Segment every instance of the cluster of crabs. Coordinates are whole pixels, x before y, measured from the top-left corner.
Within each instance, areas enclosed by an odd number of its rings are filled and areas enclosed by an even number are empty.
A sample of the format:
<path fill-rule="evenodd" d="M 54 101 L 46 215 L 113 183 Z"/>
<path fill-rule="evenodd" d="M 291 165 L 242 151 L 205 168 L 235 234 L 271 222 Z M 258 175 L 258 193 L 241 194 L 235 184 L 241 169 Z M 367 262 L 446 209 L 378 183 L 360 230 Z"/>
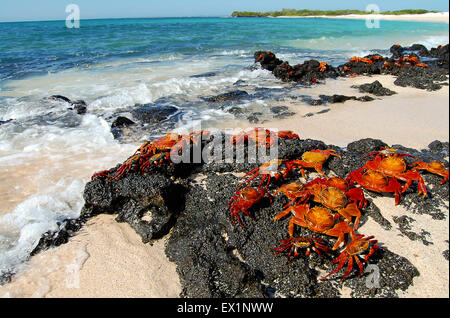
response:
<path fill-rule="evenodd" d="M 289 263 L 292 253 L 295 259 L 300 256 L 300 249 L 306 249 L 305 254 L 308 258 L 312 251 L 320 255 L 338 250 L 344 242 L 345 246 L 334 262 L 339 265 L 322 280 L 338 272 L 348 263 L 346 272 L 342 278 L 343 281 L 352 271 L 354 261 L 359 266 L 359 277 L 363 271 L 363 266 L 378 249 L 374 236 L 365 236 L 356 233 L 361 217 L 361 211 L 367 204 L 363 189 L 380 193 L 394 193 L 396 206 L 400 202 L 402 194 L 411 186 L 413 182 L 417 182 L 419 195 L 427 196 L 427 189 L 419 171 L 425 170 L 443 177 L 442 184 L 448 180 L 449 172 L 442 163 L 435 161 L 428 163 L 417 160 L 409 165 L 403 158 L 413 156 L 399 152 L 394 149 L 385 148 L 368 154 L 364 158 L 371 158 L 361 168 L 351 172 L 345 179 L 337 177 L 328 177 L 322 169 L 327 160 L 332 156 L 342 159 L 333 149 L 322 150 L 314 149 L 303 153 L 300 159 L 291 160 L 283 159 L 274 159 L 247 173 L 243 178 L 248 178 L 238 186 L 242 186 L 261 176 L 261 180 L 258 187 L 247 186 L 236 192 L 228 204 L 233 225 L 237 222 L 245 229 L 241 216 L 241 212 L 253 219 L 249 210 L 267 196 L 271 199 L 278 195 L 285 195 L 290 201 L 284 207 L 283 211 L 274 217 L 275 222 L 284 217 L 291 216 L 288 227 L 289 238 L 282 240 L 280 246 L 273 249 L 276 255 L 288 251 L 287 258 Z M 158 166 L 164 162 L 172 164 L 171 157 L 181 153 L 184 147 L 201 143 L 202 138 L 209 135 L 209 131 L 199 131 L 184 135 L 170 133 L 152 142 L 148 141 L 141 145 L 135 153 L 119 167 L 93 174 L 92 178 L 107 178 L 107 182 L 116 181 L 131 172 L 144 174 L 149 172 L 150 166 Z M 281 131 L 275 132 L 260 128 L 256 128 L 233 136 L 227 141 L 235 146 L 251 142 L 260 147 L 271 147 L 280 139 L 299 139 L 299 136 L 291 131 Z M 286 179 L 294 170 L 298 170 L 306 181 L 305 169 L 313 169 L 322 176 L 304 184 L 299 180 L 281 186 L 272 193 L 268 191 L 272 180 Z M 306 228 L 313 232 L 326 235 L 337 239 L 333 247 L 329 248 L 322 239 L 310 237 L 294 237 L 295 226 Z"/>
<path fill-rule="evenodd" d="M 291 216 L 288 227 L 289 238 L 282 240 L 280 246 L 273 249 L 276 255 L 286 252 L 289 263 L 291 256 L 299 257 L 301 249 L 305 249 L 305 254 L 308 258 L 312 251 L 320 255 L 338 250 L 341 245 L 345 243 L 343 250 L 333 262 L 338 264 L 336 269 L 320 279 L 324 279 L 338 272 L 347 264 L 347 270 L 341 279 L 343 280 L 352 272 L 354 262 L 359 266 L 359 277 L 363 272 L 364 265 L 378 249 L 373 235 L 367 237 L 356 233 L 361 219 L 361 211 L 367 204 L 362 188 L 379 193 L 394 193 L 396 206 L 400 201 L 402 195 L 415 180 L 418 184 L 418 193 L 427 196 L 427 190 L 419 171 L 423 170 L 443 176 L 442 184 L 448 180 L 449 172 L 442 163 L 435 161 L 429 163 L 418 161 L 408 165 L 403 157 L 413 157 L 407 154 L 399 153 L 394 149 L 385 148 L 368 154 L 364 158 L 370 158 L 363 167 L 352 172 L 345 179 L 337 177 L 327 177 L 322 168 L 331 155 L 342 159 L 333 149 L 321 150 L 317 149 L 304 152 L 301 159 L 292 160 L 280 159 L 272 160 L 249 172 L 243 178 L 250 177 L 238 186 L 243 186 L 261 175 L 261 180 L 258 187 L 247 186 L 236 192 L 229 202 L 232 224 L 238 222 L 245 229 L 240 214 L 243 213 L 253 219 L 249 209 L 259 202 L 267 195 L 270 200 L 277 195 L 285 195 L 290 201 L 284 207 L 283 211 L 274 217 L 275 222 L 282 218 Z M 299 180 L 281 186 L 272 193 L 268 192 L 271 180 L 286 179 L 293 170 L 300 170 L 302 177 L 306 179 L 305 168 L 312 168 L 322 176 L 304 184 Z M 310 237 L 294 237 L 294 226 L 306 228 L 313 232 L 326 235 L 337 239 L 333 247 L 328 247 L 322 239 Z M 298 138 L 298 135 L 284 134 L 284 138 Z M 254 140 L 257 144 L 261 144 L 261 140 Z M 345 240 L 348 235 L 350 240 Z"/>

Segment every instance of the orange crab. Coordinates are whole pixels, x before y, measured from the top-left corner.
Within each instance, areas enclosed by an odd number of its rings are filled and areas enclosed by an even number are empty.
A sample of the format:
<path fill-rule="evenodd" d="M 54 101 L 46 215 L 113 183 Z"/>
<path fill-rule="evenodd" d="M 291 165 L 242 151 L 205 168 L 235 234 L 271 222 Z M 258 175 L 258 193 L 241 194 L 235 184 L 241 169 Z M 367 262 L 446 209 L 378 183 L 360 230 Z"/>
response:
<path fill-rule="evenodd" d="M 361 213 L 358 207 L 358 202 L 360 209 L 367 204 L 362 190 L 357 188 L 349 189 L 348 185 L 344 179 L 335 177 L 329 181 L 329 180 L 322 178 L 318 178 L 305 185 L 304 196 L 302 197 L 300 202 L 304 202 L 312 197 L 314 202 L 319 203 L 331 210 L 339 213 L 346 221 L 351 222 L 354 216 L 355 220 L 353 228 L 355 230 L 358 228 L 361 217 Z"/>
<path fill-rule="evenodd" d="M 402 187 L 400 183 L 394 178 L 389 178 L 382 173 L 377 171 L 371 170 L 364 171 L 366 170 L 362 168 L 352 172 L 348 175 L 347 180 L 350 185 L 353 185 L 355 182 L 364 188 L 368 190 L 373 191 L 379 193 L 394 193 L 395 197 L 395 204 L 398 205 L 401 199 Z"/>
<path fill-rule="evenodd" d="M 335 250 L 341 245 L 345 238 L 345 234 L 354 232 L 353 230 L 347 222 L 341 220 L 340 214 L 333 214 L 331 210 L 319 206 L 311 208 L 309 204 L 302 204 L 304 205 L 291 206 L 273 218 L 275 222 L 289 214 L 292 214 L 292 218 L 290 219 L 288 228 L 290 236 L 293 237 L 294 231 L 294 225 L 296 225 L 307 228 L 314 232 L 319 233 L 338 238 L 332 249 Z"/>
<path fill-rule="evenodd" d="M 325 72 L 327 70 L 328 64 L 325 62 L 321 62 L 318 68 L 320 72 Z"/>
<path fill-rule="evenodd" d="M 302 237 L 291 237 L 280 241 L 282 245 L 271 250 L 277 253 L 275 253 L 276 256 L 289 249 L 289 252 L 287 256 L 288 263 L 289 263 L 292 252 L 294 252 L 294 258 L 296 258 L 301 254 L 297 251 L 300 249 L 306 249 L 305 256 L 310 256 L 311 250 L 315 252 L 320 256 L 322 256 L 321 251 L 328 253 L 330 250 L 328 246 L 322 244 L 323 240 L 318 238 Z"/>
<path fill-rule="evenodd" d="M 241 226 L 245 229 L 245 227 L 239 215 L 239 213 L 243 212 L 252 219 L 254 219 L 248 211 L 251 207 L 261 201 L 265 195 L 267 193 L 265 189 L 256 188 L 250 187 L 245 187 L 244 189 L 237 191 L 231 199 L 229 203 L 228 208 L 230 210 L 231 214 L 232 223 L 235 224 L 235 219 L 237 219 Z"/>
<path fill-rule="evenodd" d="M 430 163 L 419 161 L 410 164 L 410 166 L 415 166 L 411 169 L 414 171 L 423 170 L 425 170 L 431 173 L 439 175 L 443 177 L 441 184 L 444 184 L 449 178 L 449 170 L 445 169 L 445 165 L 442 163 L 435 160 Z"/>
<path fill-rule="evenodd" d="M 349 58 L 349 62 L 356 62 L 354 63 L 362 62 L 368 64 L 373 64 L 373 61 L 371 59 L 367 58 L 363 58 L 355 56 L 350 59 Z"/>
<path fill-rule="evenodd" d="M 297 198 L 304 195 L 304 185 L 299 181 L 295 181 L 293 182 L 288 184 L 284 184 L 273 193 L 273 197 L 274 196 L 278 195 L 280 192 L 284 194 L 287 198 L 291 200 L 291 202 L 295 201 Z M 286 206 L 290 205 L 290 203 L 289 202 Z"/>
<path fill-rule="evenodd" d="M 334 156 L 341 159 L 341 156 L 335 153 L 336 151 L 332 149 L 325 150 L 321 150 L 317 149 L 318 150 L 313 150 L 303 153 L 301 160 L 292 160 L 291 163 L 293 165 L 297 168 L 299 168 L 303 177 L 306 178 L 305 171 L 304 173 L 304 168 L 314 168 L 318 173 L 323 175 L 323 176 L 327 177 L 325 173 L 322 170 L 323 164 L 328 160 L 330 156 Z"/>
<path fill-rule="evenodd" d="M 299 139 L 299 136 L 291 131 L 284 131 L 274 132 L 267 129 L 259 128 L 255 128 L 249 131 L 245 131 L 231 137 L 229 142 L 233 144 L 242 144 L 247 141 L 252 140 L 256 145 L 258 147 L 265 145 L 267 147 L 271 146 L 276 142 L 276 138 L 287 139 Z"/>
<path fill-rule="evenodd" d="M 361 208 L 365 207 L 367 205 L 367 201 L 365 199 L 363 191 L 359 188 L 351 187 L 345 179 L 338 177 L 333 177 L 329 178 L 317 178 L 304 186 L 307 188 L 309 186 L 317 183 L 328 187 L 332 187 L 342 191 L 348 197 L 351 202 L 356 202 L 358 207 Z"/>
<path fill-rule="evenodd" d="M 403 63 L 410 63 L 415 64 L 420 63 L 420 61 L 417 57 L 409 55 L 410 54 L 406 54 L 402 56 L 398 59 L 398 62 Z"/>
<path fill-rule="evenodd" d="M 353 262 L 356 262 L 359 268 L 359 277 L 361 277 L 363 270 L 363 262 L 366 263 L 369 259 L 379 248 L 376 244 L 378 240 L 373 240 L 374 236 L 365 237 L 362 235 L 355 234 L 352 238 L 352 240 L 346 247 L 342 252 L 333 262 L 338 264 L 337 268 L 327 275 L 325 277 L 321 278 L 322 280 L 336 273 L 348 262 L 347 271 L 341 279 L 342 282 L 351 272 L 353 268 Z M 361 261 L 359 257 L 364 257 Z M 362 254 L 366 252 L 368 253 L 364 255 Z"/>
<path fill-rule="evenodd" d="M 300 139 L 298 134 L 296 134 L 292 131 L 288 130 L 284 131 L 278 131 L 277 134 L 278 138 L 285 139 Z"/>
<path fill-rule="evenodd" d="M 429 66 L 424 63 L 420 63 L 415 65 L 417 67 L 429 68 Z"/>
<path fill-rule="evenodd" d="M 380 55 L 379 56 L 378 54 L 373 56 L 370 58 L 374 61 L 379 60 L 384 60 L 384 57 Z"/>
<path fill-rule="evenodd" d="M 259 185 L 259 187 L 267 180 L 266 190 L 269 185 L 272 178 L 278 180 L 281 178 L 286 178 L 290 172 L 294 168 L 289 160 L 278 159 L 274 159 L 270 161 L 253 170 L 246 174 L 243 178 L 250 176 L 252 177 L 246 181 L 242 182 L 240 185 L 251 182 L 254 179 L 259 175 L 262 174 L 263 176 Z"/>
<path fill-rule="evenodd" d="M 415 157 L 408 154 L 397 153 L 396 149 L 384 149 L 378 152 L 373 152 L 365 156 L 366 157 L 376 153 L 375 158 L 367 162 L 363 167 L 363 168 L 380 172 L 386 176 L 398 179 L 398 180 L 406 182 L 403 188 L 402 192 L 405 192 L 409 188 L 413 181 L 418 181 L 418 192 L 425 197 L 427 196 L 427 190 L 423 179 L 417 171 L 411 170 L 407 170 L 407 165 L 403 158 L 404 157 Z"/>

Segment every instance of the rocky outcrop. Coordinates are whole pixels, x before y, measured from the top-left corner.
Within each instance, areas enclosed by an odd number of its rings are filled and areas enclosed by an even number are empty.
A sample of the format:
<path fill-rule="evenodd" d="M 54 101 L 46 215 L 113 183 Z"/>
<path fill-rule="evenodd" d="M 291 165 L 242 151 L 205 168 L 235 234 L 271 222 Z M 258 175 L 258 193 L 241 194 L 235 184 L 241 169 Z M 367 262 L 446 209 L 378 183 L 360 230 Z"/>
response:
<path fill-rule="evenodd" d="M 310 85 L 315 84 L 325 79 L 330 78 L 344 77 L 350 75 L 365 75 L 388 74 L 393 75 L 398 77 L 394 84 L 401 86 L 409 86 L 422 89 L 432 90 L 436 90 L 441 88 L 449 73 L 449 44 L 429 50 L 422 45 L 416 44 L 410 47 L 403 47 L 399 45 L 392 46 L 390 50 L 393 56 L 389 57 L 384 57 L 377 54 L 373 54 L 362 57 L 354 57 L 344 64 L 337 67 L 333 67 L 325 62 L 320 62 L 316 60 L 308 60 L 303 63 L 292 66 L 287 62 L 278 59 L 275 54 L 269 51 L 259 51 L 255 52 L 255 63 L 259 63 L 263 69 L 266 69 L 272 72 L 274 76 L 286 82 L 291 81 L 306 85 Z"/>

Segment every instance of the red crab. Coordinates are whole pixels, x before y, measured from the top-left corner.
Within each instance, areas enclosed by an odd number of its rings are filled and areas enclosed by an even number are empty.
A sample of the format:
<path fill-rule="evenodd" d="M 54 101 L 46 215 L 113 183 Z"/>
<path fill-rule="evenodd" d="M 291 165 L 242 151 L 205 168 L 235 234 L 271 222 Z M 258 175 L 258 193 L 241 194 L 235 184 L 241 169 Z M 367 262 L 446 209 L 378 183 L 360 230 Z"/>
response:
<path fill-rule="evenodd" d="M 276 142 L 276 138 L 287 139 L 299 139 L 299 136 L 291 131 L 284 131 L 274 132 L 267 129 L 259 128 L 255 128 L 249 131 L 245 131 L 231 137 L 229 142 L 233 144 L 242 144 L 251 140 L 259 147 L 262 146 L 270 147 Z"/>
<path fill-rule="evenodd" d="M 305 185 L 305 189 L 312 185 L 316 184 L 320 184 L 328 187 L 332 187 L 342 191 L 348 198 L 352 202 L 357 203 L 358 208 L 364 208 L 367 204 L 363 191 L 359 188 L 351 187 L 345 179 L 338 177 L 332 177 L 330 178 L 317 178 Z"/>
<path fill-rule="evenodd" d="M 294 231 L 294 225 L 296 225 L 307 228 L 314 232 L 336 237 L 338 238 L 332 249 L 335 251 L 344 240 L 347 233 L 353 233 L 353 230 L 347 222 L 341 220 L 340 214 L 333 214 L 331 210 L 318 206 L 311 209 L 309 204 L 302 204 L 304 205 L 291 206 L 273 218 L 275 222 L 281 218 L 291 213 L 292 217 L 289 222 L 289 227 L 288 227 L 290 236 L 293 237 Z"/>
<path fill-rule="evenodd" d="M 449 178 L 449 172 L 448 168 L 446 171 L 444 164 L 435 160 L 430 163 L 419 161 L 410 164 L 410 166 L 415 166 L 411 169 L 414 171 L 423 170 L 425 170 L 431 173 L 439 175 L 443 177 L 441 184 L 444 184 Z"/>
<path fill-rule="evenodd" d="M 379 248 L 376 244 L 378 240 L 372 240 L 374 236 L 365 237 L 362 235 L 355 234 L 352 238 L 352 240 L 346 247 L 342 252 L 333 262 L 338 264 L 337 268 L 327 275 L 325 277 L 321 278 L 322 280 L 336 273 L 348 262 L 347 271 L 341 279 L 342 282 L 351 272 L 353 268 L 353 262 L 355 261 L 360 269 L 359 273 L 359 277 L 361 277 L 363 270 L 363 262 L 366 263 L 369 259 Z M 363 254 L 368 251 L 368 253 L 363 256 Z M 364 256 L 362 260 L 358 258 Z"/>
<path fill-rule="evenodd" d="M 261 174 L 263 175 L 259 187 L 267 180 L 266 190 L 270 183 L 272 177 L 278 180 L 281 178 L 286 178 L 290 172 L 294 168 L 289 160 L 274 159 L 270 161 L 253 170 L 246 174 L 243 178 L 252 175 L 250 179 L 241 183 L 240 185 L 250 182 Z"/>
<path fill-rule="evenodd" d="M 363 58 L 355 56 L 350 59 L 349 58 L 349 62 L 356 62 L 354 63 L 362 62 L 368 64 L 373 64 L 373 61 L 371 59 L 367 58 Z"/>
<path fill-rule="evenodd" d="M 278 195 L 280 192 L 284 194 L 287 198 L 291 200 L 284 208 L 285 208 L 295 202 L 297 198 L 304 196 L 304 185 L 299 181 L 295 181 L 293 182 L 288 184 L 284 184 L 273 193 L 273 197 L 274 196 Z"/>
<path fill-rule="evenodd" d="M 424 63 L 420 63 L 415 65 L 417 67 L 429 68 L 429 66 Z"/>
<path fill-rule="evenodd" d="M 330 252 L 329 246 L 322 244 L 323 240 L 318 238 L 302 237 L 291 237 L 280 241 L 282 245 L 271 250 L 277 253 L 274 255 L 278 255 L 285 251 L 289 248 L 289 254 L 288 252 L 287 259 L 289 263 L 292 252 L 294 252 L 294 258 L 296 258 L 301 254 L 297 251 L 300 249 L 306 249 L 305 256 L 309 257 L 311 250 L 315 252 L 320 256 L 322 256 L 321 251 L 328 253 Z"/>
<path fill-rule="evenodd" d="M 245 227 L 239 215 L 239 213 L 243 212 L 252 219 L 254 219 L 248 211 L 251 207 L 261 201 L 267 192 L 265 189 L 258 188 L 258 189 L 251 187 L 246 187 L 241 190 L 237 191 L 230 201 L 228 207 L 231 213 L 232 224 L 235 224 L 235 218 L 244 229 Z"/>
<path fill-rule="evenodd" d="M 424 181 L 420 174 L 416 171 L 412 170 L 407 170 L 407 165 L 403 158 L 404 157 L 414 157 L 408 154 L 397 153 L 396 150 L 390 149 L 385 149 L 380 151 L 369 153 L 366 157 L 371 155 L 376 154 L 375 158 L 367 162 L 363 167 L 364 168 L 370 170 L 374 170 L 383 173 L 385 176 L 395 178 L 402 181 L 406 182 L 403 188 L 402 192 L 404 192 L 409 188 L 413 181 L 418 181 L 418 192 L 426 198 L 427 190 Z"/>
<path fill-rule="evenodd" d="M 301 160 L 293 160 L 289 163 L 295 168 L 299 168 L 303 177 L 306 178 L 305 171 L 304 173 L 304 168 L 313 168 L 319 173 L 326 177 L 326 174 L 322 170 L 323 164 L 328 160 L 330 156 L 334 156 L 341 159 L 341 156 L 335 153 L 335 150 L 331 149 L 326 150 L 322 150 L 316 149 L 303 153 Z"/>
<path fill-rule="evenodd" d="M 355 182 L 364 188 L 368 190 L 380 193 L 394 193 L 395 197 L 395 204 L 398 205 L 401 199 L 402 187 L 400 183 L 394 178 L 389 178 L 382 173 L 377 171 L 371 170 L 364 171 L 366 169 L 362 168 L 352 172 L 348 175 L 347 180 L 350 185 L 353 185 Z"/>
<path fill-rule="evenodd" d="M 328 64 L 325 62 L 321 62 L 318 68 L 320 72 L 325 72 L 327 70 Z"/>
<path fill-rule="evenodd" d="M 332 179 L 318 178 L 309 183 L 304 186 L 304 193 L 299 202 L 304 202 L 312 197 L 314 202 L 320 203 L 327 208 L 338 213 L 342 216 L 350 223 L 355 216 L 355 220 L 353 228 L 355 230 L 358 228 L 361 216 L 361 211 L 358 209 L 364 207 L 367 203 L 362 190 L 358 188 L 349 189 L 347 182 L 343 179 L 336 177 L 332 178 Z"/>

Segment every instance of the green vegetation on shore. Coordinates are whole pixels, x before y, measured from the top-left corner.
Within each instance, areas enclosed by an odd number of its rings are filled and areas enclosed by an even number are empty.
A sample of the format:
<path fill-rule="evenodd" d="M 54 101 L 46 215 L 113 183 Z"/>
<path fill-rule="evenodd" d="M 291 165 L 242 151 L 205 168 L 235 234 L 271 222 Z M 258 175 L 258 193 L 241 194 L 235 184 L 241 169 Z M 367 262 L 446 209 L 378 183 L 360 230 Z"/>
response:
<path fill-rule="evenodd" d="M 359 10 L 348 10 L 350 9 L 342 10 L 310 10 L 304 9 L 300 10 L 292 9 L 283 9 L 280 11 L 256 12 L 246 11 L 234 11 L 232 14 L 233 17 L 268 17 L 291 16 L 334 16 L 354 14 L 363 15 L 376 13 Z M 393 15 L 416 14 L 421 14 L 433 12 L 434 13 L 439 11 L 432 11 L 420 9 L 406 9 L 404 10 L 388 11 L 380 12 L 380 14 L 387 15 Z"/>

